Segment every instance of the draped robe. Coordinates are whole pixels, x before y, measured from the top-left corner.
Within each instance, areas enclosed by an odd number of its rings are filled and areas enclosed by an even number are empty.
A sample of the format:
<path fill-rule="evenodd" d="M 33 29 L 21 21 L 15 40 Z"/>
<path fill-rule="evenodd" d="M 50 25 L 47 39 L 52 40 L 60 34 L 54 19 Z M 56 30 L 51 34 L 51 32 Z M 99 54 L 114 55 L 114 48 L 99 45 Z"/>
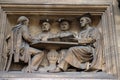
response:
<path fill-rule="evenodd" d="M 93 43 L 87 44 L 89 43 L 82 45 L 69 48 L 67 52 L 65 57 L 64 58 L 63 57 L 64 61 L 61 61 L 61 62 L 58 66 L 64 70 L 68 67 L 65 67 L 66 64 L 63 62 L 66 62 L 73 66 L 77 68 L 81 68 L 81 65 L 87 62 L 91 63 L 90 64 L 88 69 L 102 69 L 103 65 L 103 56 L 101 46 L 102 48 L 102 40 L 101 35 L 98 29 L 94 27 L 89 27 L 81 31 L 78 35 L 78 43 L 80 39 L 81 40 L 85 38 L 91 38 L 96 41 Z"/>
<path fill-rule="evenodd" d="M 29 44 L 28 43 L 32 41 L 31 35 L 29 34 L 27 26 L 25 25 L 18 24 L 18 26 L 17 24 L 14 28 L 13 26 L 10 37 L 10 42 L 8 44 L 8 50 L 10 50 L 10 52 L 9 53 L 14 55 L 14 62 L 19 62 L 21 56 L 25 56 L 24 57 L 23 61 L 26 62 L 28 62 L 28 56 L 29 58 L 28 53 Z"/>

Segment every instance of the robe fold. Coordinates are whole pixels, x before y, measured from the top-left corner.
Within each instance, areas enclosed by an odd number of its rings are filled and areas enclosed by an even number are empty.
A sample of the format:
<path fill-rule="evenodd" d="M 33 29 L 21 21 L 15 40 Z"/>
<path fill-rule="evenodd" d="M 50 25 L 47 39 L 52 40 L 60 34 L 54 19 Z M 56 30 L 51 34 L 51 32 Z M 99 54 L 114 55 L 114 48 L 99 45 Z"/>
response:
<path fill-rule="evenodd" d="M 102 69 L 103 67 L 104 60 L 103 59 L 102 44 L 102 40 L 100 32 L 98 31 L 99 30 L 93 27 L 90 27 L 86 29 L 81 31 L 78 35 L 79 40 L 86 38 L 91 38 L 96 41 L 93 43 L 88 44 L 84 45 L 77 46 L 69 48 L 65 57 L 64 60 L 65 61 L 71 65 L 77 68 L 81 68 L 81 65 L 87 62 L 88 62 L 90 63 L 89 68 L 90 69 Z M 62 69 L 62 65 L 58 65 L 61 67 Z M 64 68 L 63 70 L 65 70 Z"/>

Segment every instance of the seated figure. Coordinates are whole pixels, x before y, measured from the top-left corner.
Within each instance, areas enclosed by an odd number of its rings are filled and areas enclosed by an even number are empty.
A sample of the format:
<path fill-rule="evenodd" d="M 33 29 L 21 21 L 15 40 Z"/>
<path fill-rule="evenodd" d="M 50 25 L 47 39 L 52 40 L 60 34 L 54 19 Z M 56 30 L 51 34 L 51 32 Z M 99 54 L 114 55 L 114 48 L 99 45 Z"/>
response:
<path fill-rule="evenodd" d="M 53 22 L 49 19 L 42 19 L 44 20 L 40 20 L 41 27 L 40 25 L 41 29 L 42 33 L 41 31 L 38 35 L 35 36 L 37 40 L 42 41 L 48 41 L 49 38 L 52 37 L 53 34 L 50 32 L 51 26 L 51 22 Z"/>
<path fill-rule="evenodd" d="M 70 65 L 78 69 L 84 69 L 86 71 L 91 69 L 92 70 L 102 70 L 103 64 L 103 58 L 101 46 L 102 42 L 101 44 L 101 36 L 99 30 L 95 27 L 90 26 L 91 20 L 92 22 L 91 15 L 92 14 L 88 13 L 83 15 L 77 20 L 80 22 L 81 31 L 78 33 L 78 37 L 76 38 L 72 38 L 76 41 L 78 41 L 79 45 L 80 46 L 76 46 L 69 48 L 65 54 L 65 58 L 64 56 L 63 59 L 60 61 L 55 69 L 48 72 L 56 72 L 67 71 L 69 65 Z"/>
<path fill-rule="evenodd" d="M 20 16 L 17 21 L 19 23 L 14 27 L 12 28 L 11 33 L 7 38 L 6 40 L 8 43 L 8 47 L 7 45 L 8 51 L 7 50 L 9 57 L 9 58 L 7 62 L 6 63 L 5 70 L 8 71 L 10 67 L 12 60 L 12 55 L 14 59 L 15 64 L 16 62 L 17 64 L 20 60 L 26 62 L 24 63 L 28 63 L 28 66 L 26 67 L 24 67 L 23 71 L 28 72 L 35 72 L 33 71 L 37 70 L 38 67 L 42 60 L 44 56 L 44 52 L 42 51 L 29 46 L 29 44 L 33 42 L 35 39 L 32 38 L 28 30 L 29 19 L 28 18 L 24 16 Z"/>
<path fill-rule="evenodd" d="M 60 37 L 60 41 L 63 42 L 72 42 L 71 39 L 75 37 L 75 34 L 73 32 L 69 31 L 70 29 L 70 25 L 72 21 L 69 20 L 64 18 L 60 18 L 58 19 L 60 30 L 56 35 L 59 39 Z M 66 56 L 66 53 L 68 49 L 64 49 L 61 48 L 60 52 L 59 50 L 59 56 L 58 63 L 62 61 L 61 60 Z"/>
<path fill-rule="evenodd" d="M 54 58 L 56 54 L 57 56 L 56 51 L 50 51 L 52 50 L 50 45 L 47 45 L 43 46 L 42 44 L 42 48 L 45 54 L 44 58 L 39 69 L 40 72 L 45 72 L 55 66 L 51 66 L 51 62 L 54 61 L 53 57 L 51 56 L 54 56 Z M 40 42 L 40 41 L 44 42 L 48 42 L 50 38 L 51 39 L 53 35 L 54 34 L 50 32 L 51 26 L 51 24 L 52 20 L 48 19 L 42 19 L 44 20 L 40 20 L 41 25 L 41 29 L 42 33 L 41 31 L 38 35 L 37 34 L 35 38 Z M 54 54 L 55 52 L 55 55 Z"/>

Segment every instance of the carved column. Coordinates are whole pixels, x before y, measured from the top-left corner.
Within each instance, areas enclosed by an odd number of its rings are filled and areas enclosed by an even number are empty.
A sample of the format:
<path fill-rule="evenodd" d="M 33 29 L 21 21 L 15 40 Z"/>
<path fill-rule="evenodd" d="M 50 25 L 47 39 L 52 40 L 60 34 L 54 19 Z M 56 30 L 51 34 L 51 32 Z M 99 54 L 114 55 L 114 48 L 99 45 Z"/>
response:
<path fill-rule="evenodd" d="M 5 12 L 1 9 L 1 5 L 0 7 L 0 62 L 1 66 L 0 64 L 0 70 L 2 70 L 4 65 L 3 54 L 4 56 L 3 52 L 4 46 L 5 37 L 5 33 L 6 21 L 6 16 Z"/>
<path fill-rule="evenodd" d="M 107 8 L 107 10 L 103 13 L 102 18 L 102 26 L 103 40 L 103 48 L 104 46 L 103 50 L 105 62 L 105 71 L 110 74 L 119 75 L 119 62 L 118 61 L 119 59 L 117 45 L 117 41 L 115 29 L 114 19 L 113 14 L 112 6 L 111 4 L 109 8 Z"/>
<path fill-rule="evenodd" d="M 117 42 L 116 33 L 114 20 L 113 13 L 113 8 L 111 4 L 109 8 L 108 9 L 108 13 L 107 11 L 109 23 L 109 29 L 110 35 L 109 33 L 110 38 L 109 36 L 110 40 L 110 43 L 112 44 L 109 44 L 110 48 L 110 53 L 112 58 L 109 60 L 111 60 L 110 64 L 111 62 L 112 72 L 114 74 L 118 74 L 119 73 L 119 69 L 118 65 L 119 65 L 118 61 L 119 57 L 117 56 L 119 56 L 117 46 Z"/>

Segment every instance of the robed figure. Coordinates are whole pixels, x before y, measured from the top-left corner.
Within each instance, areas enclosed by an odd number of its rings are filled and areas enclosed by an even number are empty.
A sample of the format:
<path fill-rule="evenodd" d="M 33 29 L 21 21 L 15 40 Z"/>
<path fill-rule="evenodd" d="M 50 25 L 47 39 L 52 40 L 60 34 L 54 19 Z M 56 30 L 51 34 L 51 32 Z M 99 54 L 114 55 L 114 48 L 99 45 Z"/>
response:
<path fill-rule="evenodd" d="M 4 70 L 8 71 L 12 61 L 12 58 L 15 58 L 13 59 L 14 61 L 12 62 L 18 63 L 20 60 L 26 62 L 24 63 L 28 63 L 28 66 L 26 67 L 24 67 L 23 71 L 28 72 L 32 72 L 36 70 L 37 70 L 38 67 L 41 62 L 44 55 L 44 53 L 43 52 L 39 50 L 29 46 L 29 44 L 33 42 L 34 40 L 31 36 L 29 32 L 28 27 L 29 20 L 28 18 L 24 16 L 20 16 L 17 21 L 19 23 L 14 27 L 12 28 L 11 33 L 7 38 L 6 40 L 8 43 L 8 47 L 7 45 L 9 59 L 8 60 L 6 63 L 6 69 Z"/>
<path fill-rule="evenodd" d="M 67 70 L 69 65 L 70 65 L 78 69 L 82 69 L 86 71 L 91 69 L 92 70 L 102 70 L 103 68 L 103 61 L 102 48 L 101 50 L 102 44 L 101 35 L 99 31 L 96 27 L 92 27 L 90 26 L 91 20 L 91 15 L 88 13 L 84 15 L 79 18 L 79 19 L 81 30 L 78 34 L 78 36 L 75 36 L 77 37 L 72 40 L 78 41 L 79 45 L 80 46 L 76 46 L 69 48 L 64 57 L 54 70 L 48 71 L 51 72 L 58 72 L 65 71 Z"/>

